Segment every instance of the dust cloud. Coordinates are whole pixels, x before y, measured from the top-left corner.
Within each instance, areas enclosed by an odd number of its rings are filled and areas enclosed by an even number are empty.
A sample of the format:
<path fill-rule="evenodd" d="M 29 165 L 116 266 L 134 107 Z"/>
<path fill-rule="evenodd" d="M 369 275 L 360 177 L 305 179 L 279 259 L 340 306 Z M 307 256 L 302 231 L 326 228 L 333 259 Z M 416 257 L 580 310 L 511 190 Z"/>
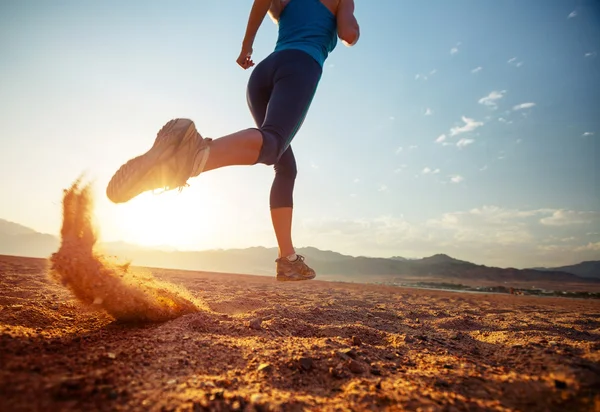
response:
<path fill-rule="evenodd" d="M 193 298 L 186 289 L 154 278 L 151 273 L 143 270 L 130 268 L 129 263 L 122 264 L 101 254 L 96 250 L 97 232 L 93 220 L 93 198 L 90 185 L 82 185 L 79 178 L 69 189 L 64 190 L 63 203 L 63 221 L 61 231 L 61 244 L 59 250 L 50 257 L 51 266 L 49 275 L 52 279 L 61 283 L 70 290 L 79 301 L 93 309 L 106 311 L 117 320 L 128 322 L 160 322 L 170 320 L 185 314 L 197 312 L 203 310 L 202 303 Z"/>

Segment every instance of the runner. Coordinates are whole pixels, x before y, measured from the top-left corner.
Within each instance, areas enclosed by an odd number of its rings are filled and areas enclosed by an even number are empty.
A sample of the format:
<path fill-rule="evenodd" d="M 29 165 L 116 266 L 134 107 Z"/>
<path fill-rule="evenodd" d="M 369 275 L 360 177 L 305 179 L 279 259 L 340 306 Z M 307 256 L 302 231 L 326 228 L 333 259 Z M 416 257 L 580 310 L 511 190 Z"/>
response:
<path fill-rule="evenodd" d="M 107 187 L 107 196 L 114 203 L 126 202 L 144 192 L 159 189 L 170 190 L 187 186 L 187 180 L 204 172 L 227 166 L 263 164 L 274 166 L 275 175 L 270 194 L 270 212 L 279 250 L 276 266 L 277 280 L 284 281 L 310 280 L 316 276 L 315 271 L 306 264 L 303 256 L 296 254 L 291 237 L 293 206 L 293 192 L 297 171 L 291 143 L 304 121 L 320 81 L 324 62 L 337 45 L 338 37 L 347 46 L 353 46 L 358 40 L 360 31 L 354 12 L 354 0 L 255 0 L 251 9 L 246 31 L 237 63 L 245 70 L 255 66 L 252 56 L 255 37 L 267 13 L 278 25 L 278 38 L 274 51 L 257 65 L 250 76 L 247 89 L 247 102 L 257 127 L 245 129 L 216 139 L 202 137 L 191 119 L 174 119 L 165 124 L 158 134 L 152 147 L 144 154 L 128 161 L 114 175 Z"/>

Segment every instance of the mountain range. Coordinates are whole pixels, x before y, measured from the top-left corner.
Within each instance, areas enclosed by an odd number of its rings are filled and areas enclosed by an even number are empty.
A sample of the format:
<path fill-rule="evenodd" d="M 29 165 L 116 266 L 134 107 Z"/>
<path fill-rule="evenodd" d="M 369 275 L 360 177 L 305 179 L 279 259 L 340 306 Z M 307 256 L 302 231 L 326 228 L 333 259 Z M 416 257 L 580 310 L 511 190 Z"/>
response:
<path fill-rule="evenodd" d="M 600 283 L 600 261 L 585 262 L 575 265 L 558 268 L 539 268 L 523 269 L 490 267 L 456 259 L 444 254 L 438 254 L 420 259 L 408 259 L 398 256 L 389 258 L 357 257 L 310 247 L 297 249 L 299 254 L 303 254 L 323 279 L 335 279 L 361 282 L 380 281 L 392 281 L 403 278 L 422 279 L 428 278 L 449 279 L 462 282 L 477 281 L 512 282 L 521 281 L 543 281 L 583 283 L 587 282 Z M 132 261 L 133 265 L 151 267 L 262 275 L 273 275 L 275 267 L 276 249 L 261 247 L 238 249 L 195 251 L 158 250 L 120 242 L 99 244 L 103 253 Z M 0 254 L 29 257 L 48 257 L 59 248 L 60 240 L 51 234 L 43 234 L 25 226 L 0 219 Z"/>

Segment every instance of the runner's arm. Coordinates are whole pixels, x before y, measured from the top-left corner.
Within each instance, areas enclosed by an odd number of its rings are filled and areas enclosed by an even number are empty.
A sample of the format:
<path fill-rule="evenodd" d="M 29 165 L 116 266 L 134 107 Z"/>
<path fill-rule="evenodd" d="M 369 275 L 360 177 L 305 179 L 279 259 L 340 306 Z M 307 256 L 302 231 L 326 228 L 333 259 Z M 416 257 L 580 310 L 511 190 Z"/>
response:
<path fill-rule="evenodd" d="M 244 38 L 243 43 L 243 48 L 252 48 L 258 30 L 271 6 L 272 2 L 271 0 L 254 0 L 254 2 L 250 13 Z"/>
<path fill-rule="evenodd" d="M 337 11 L 338 36 L 346 46 L 350 47 L 356 44 L 360 36 L 360 28 L 354 14 L 355 7 L 354 0 L 340 0 L 340 2 Z"/>

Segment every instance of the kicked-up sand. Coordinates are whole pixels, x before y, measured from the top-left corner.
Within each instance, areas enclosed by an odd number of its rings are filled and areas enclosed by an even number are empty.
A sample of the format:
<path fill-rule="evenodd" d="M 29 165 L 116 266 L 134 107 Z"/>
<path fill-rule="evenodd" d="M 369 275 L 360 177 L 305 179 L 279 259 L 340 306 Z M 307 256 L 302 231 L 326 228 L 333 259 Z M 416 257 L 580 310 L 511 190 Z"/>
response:
<path fill-rule="evenodd" d="M 138 268 L 132 270 L 128 263 L 120 264 L 112 261 L 95 250 L 97 238 L 96 229 L 93 223 L 93 201 L 89 184 L 82 186 L 77 180 L 70 188 L 64 191 L 63 200 L 63 222 L 61 230 L 61 244 L 59 250 L 50 257 L 51 267 L 50 276 L 64 285 L 84 304 L 107 312 L 120 321 L 164 321 L 201 310 L 201 304 L 197 302 L 183 289 L 174 285 L 156 280 L 151 274 Z"/>

